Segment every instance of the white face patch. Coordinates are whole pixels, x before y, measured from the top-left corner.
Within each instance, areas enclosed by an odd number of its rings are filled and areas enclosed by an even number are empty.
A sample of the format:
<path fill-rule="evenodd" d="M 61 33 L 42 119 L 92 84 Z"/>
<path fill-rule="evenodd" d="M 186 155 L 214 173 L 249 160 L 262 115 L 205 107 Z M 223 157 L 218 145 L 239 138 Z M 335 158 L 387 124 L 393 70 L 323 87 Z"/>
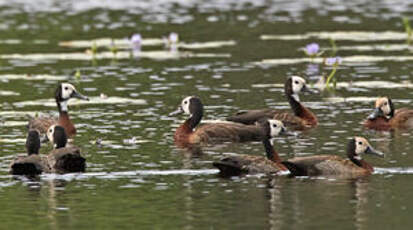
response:
<path fill-rule="evenodd" d="M 54 138 L 53 138 L 55 127 L 55 125 L 53 125 L 49 127 L 47 131 L 47 136 L 50 142 L 54 143 Z"/>
<path fill-rule="evenodd" d="M 63 99 L 69 99 L 71 95 L 74 91 L 76 91 L 75 87 L 71 84 L 67 83 L 62 83 L 61 86 L 61 94 Z"/>
<path fill-rule="evenodd" d="M 356 149 L 355 147 L 355 153 L 359 156 L 365 152 L 369 146 L 369 144 L 365 138 L 360 137 L 356 137 L 355 140 Z"/>
<path fill-rule="evenodd" d="M 306 81 L 302 78 L 298 76 L 292 76 L 292 89 L 294 94 L 297 94 L 301 92 L 304 87 L 306 83 Z"/>
<path fill-rule="evenodd" d="M 187 114 L 191 115 L 191 113 L 189 109 L 190 101 L 190 99 L 193 97 L 189 96 L 187 97 L 182 100 L 181 107 L 185 114 Z"/>
<path fill-rule="evenodd" d="M 280 135 L 281 131 L 285 128 L 282 122 L 278 120 L 268 120 L 270 127 L 270 135 L 271 137 L 275 137 L 279 135 Z"/>
<path fill-rule="evenodd" d="M 386 116 L 390 114 L 391 111 L 390 104 L 387 98 L 386 98 L 383 103 L 381 107 L 381 109 Z"/>

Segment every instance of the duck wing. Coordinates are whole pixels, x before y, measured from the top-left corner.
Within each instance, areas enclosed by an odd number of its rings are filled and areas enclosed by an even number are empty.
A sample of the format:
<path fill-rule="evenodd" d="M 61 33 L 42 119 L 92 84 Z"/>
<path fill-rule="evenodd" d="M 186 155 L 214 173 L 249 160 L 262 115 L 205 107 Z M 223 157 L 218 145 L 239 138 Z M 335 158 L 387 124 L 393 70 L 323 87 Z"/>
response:
<path fill-rule="evenodd" d="M 81 150 L 77 147 L 66 147 L 62 148 L 56 149 L 49 153 L 47 157 L 48 163 L 52 171 L 52 172 L 61 173 L 80 172 L 84 172 L 86 167 L 86 159 L 81 156 Z"/>
<path fill-rule="evenodd" d="M 36 118 L 32 118 L 31 121 L 30 119 L 28 125 L 28 129 L 34 129 L 38 130 L 41 134 L 46 133 L 48 128 L 53 125 L 58 123 L 58 121 L 56 118 L 52 117 L 40 117 Z"/>
<path fill-rule="evenodd" d="M 300 157 L 296 157 L 288 160 L 282 163 L 289 169 L 292 175 L 297 176 L 306 176 L 329 175 L 334 175 L 343 173 L 348 171 L 352 171 L 353 167 L 357 167 L 352 162 L 348 160 L 344 160 L 344 159 L 338 156 L 328 155 L 314 155 L 316 156 Z"/>
<path fill-rule="evenodd" d="M 191 138 L 190 143 L 211 143 L 234 142 L 260 141 L 265 135 L 263 130 L 259 127 L 255 125 L 246 125 L 234 123 L 212 123 L 203 125 L 196 129 L 190 138 Z"/>
<path fill-rule="evenodd" d="M 228 121 L 250 125 L 255 124 L 255 122 L 259 120 L 264 118 L 271 119 L 278 113 L 282 113 L 283 111 L 271 109 L 262 109 L 260 110 L 252 110 L 239 112 L 234 115 L 227 118 L 225 119 Z"/>
<path fill-rule="evenodd" d="M 255 174 L 259 173 L 268 174 L 275 174 L 280 171 L 279 167 L 275 162 L 271 161 L 266 158 L 261 156 L 241 155 L 232 155 L 224 158 L 218 161 L 213 162 L 213 166 L 219 169 L 222 176 L 236 176 L 246 174 Z"/>
<path fill-rule="evenodd" d="M 407 128 L 413 128 L 413 110 L 411 110 L 406 108 L 402 108 L 397 110 L 396 109 L 394 117 L 391 119 L 390 120 L 392 127 Z"/>

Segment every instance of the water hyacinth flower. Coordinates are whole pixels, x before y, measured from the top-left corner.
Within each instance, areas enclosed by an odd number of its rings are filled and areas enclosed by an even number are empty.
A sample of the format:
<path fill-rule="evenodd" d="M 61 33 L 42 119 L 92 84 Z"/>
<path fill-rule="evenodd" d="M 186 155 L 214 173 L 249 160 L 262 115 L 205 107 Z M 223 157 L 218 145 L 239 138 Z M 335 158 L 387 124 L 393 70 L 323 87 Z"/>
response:
<path fill-rule="evenodd" d="M 131 38 L 131 42 L 134 46 L 137 45 L 141 45 L 142 39 L 142 38 L 141 34 L 133 34 Z"/>
<path fill-rule="evenodd" d="M 170 44 L 175 44 L 179 42 L 179 35 L 177 33 L 173 32 L 171 34 L 170 32 L 168 39 Z"/>
<path fill-rule="evenodd" d="M 311 43 L 307 45 L 306 45 L 305 49 L 305 53 L 309 56 L 314 56 L 318 55 L 320 48 L 318 44 L 316 43 Z"/>
<path fill-rule="evenodd" d="M 331 66 L 340 65 L 342 62 L 342 58 L 340 57 L 329 57 L 331 58 L 327 58 L 325 61 L 325 64 L 329 66 Z"/>

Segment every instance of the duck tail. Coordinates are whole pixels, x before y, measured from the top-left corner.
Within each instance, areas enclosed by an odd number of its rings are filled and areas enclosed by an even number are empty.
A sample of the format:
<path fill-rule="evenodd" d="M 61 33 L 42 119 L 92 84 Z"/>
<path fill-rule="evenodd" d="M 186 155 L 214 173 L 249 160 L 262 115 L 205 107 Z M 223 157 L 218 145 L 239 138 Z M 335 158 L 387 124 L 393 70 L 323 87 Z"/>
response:
<path fill-rule="evenodd" d="M 220 171 L 220 175 L 224 177 L 238 176 L 244 173 L 244 171 L 238 161 L 234 160 L 230 158 L 225 158 L 221 160 L 213 162 L 213 166 L 219 169 Z"/>
<path fill-rule="evenodd" d="M 72 154 L 66 154 L 56 161 L 55 167 L 65 172 L 84 172 L 86 167 L 86 159 L 78 155 Z"/>
<path fill-rule="evenodd" d="M 290 175 L 293 176 L 307 176 L 307 170 L 304 169 L 306 168 L 301 167 L 298 165 L 288 161 L 283 161 L 282 164 L 290 171 Z"/>
<path fill-rule="evenodd" d="M 20 163 L 15 163 L 11 166 L 10 171 L 11 174 L 16 175 L 38 175 L 42 173 L 42 170 L 38 168 L 35 164 L 26 162 L 18 162 Z"/>

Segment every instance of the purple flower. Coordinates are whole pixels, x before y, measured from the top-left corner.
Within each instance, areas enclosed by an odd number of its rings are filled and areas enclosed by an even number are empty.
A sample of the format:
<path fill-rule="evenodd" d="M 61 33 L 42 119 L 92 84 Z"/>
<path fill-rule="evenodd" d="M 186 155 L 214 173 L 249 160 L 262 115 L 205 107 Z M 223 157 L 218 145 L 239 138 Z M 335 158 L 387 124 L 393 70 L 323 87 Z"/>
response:
<path fill-rule="evenodd" d="M 306 45 L 305 50 L 306 54 L 310 56 L 313 56 L 318 54 L 320 48 L 318 44 L 316 43 L 313 43 Z"/>
<path fill-rule="evenodd" d="M 179 41 L 179 37 L 177 33 L 172 32 L 172 33 L 169 34 L 169 38 L 168 39 L 171 44 L 174 44 L 178 42 Z"/>
<path fill-rule="evenodd" d="M 342 60 L 342 58 L 340 57 L 330 57 L 332 58 L 328 58 L 325 60 L 325 64 L 330 66 L 337 65 L 341 64 Z"/>
<path fill-rule="evenodd" d="M 142 41 L 142 36 L 139 34 L 133 34 L 131 38 L 131 40 L 132 44 L 136 45 L 140 45 Z"/>

